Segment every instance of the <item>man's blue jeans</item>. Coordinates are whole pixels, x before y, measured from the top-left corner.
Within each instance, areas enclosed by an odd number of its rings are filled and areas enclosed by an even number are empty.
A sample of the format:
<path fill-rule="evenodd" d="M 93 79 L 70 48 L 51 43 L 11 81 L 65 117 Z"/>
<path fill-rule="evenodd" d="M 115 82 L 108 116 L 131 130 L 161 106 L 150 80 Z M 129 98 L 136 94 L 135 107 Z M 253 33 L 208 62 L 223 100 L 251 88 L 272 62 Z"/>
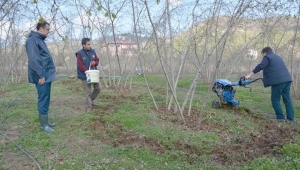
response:
<path fill-rule="evenodd" d="M 285 119 L 285 117 L 283 113 L 280 101 L 282 95 L 284 106 L 285 104 L 287 119 L 291 121 L 294 121 L 294 111 L 292 101 L 290 94 L 290 90 L 291 82 L 287 82 L 285 83 L 279 84 L 271 87 L 271 99 L 273 108 L 276 114 L 276 119 Z"/>
<path fill-rule="evenodd" d="M 37 102 L 39 114 L 48 115 L 48 113 L 50 102 L 51 85 L 51 82 L 47 83 L 46 83 L 42 85 L 36 84 L 35 83 L 38 95 L 38 104 Z"/>

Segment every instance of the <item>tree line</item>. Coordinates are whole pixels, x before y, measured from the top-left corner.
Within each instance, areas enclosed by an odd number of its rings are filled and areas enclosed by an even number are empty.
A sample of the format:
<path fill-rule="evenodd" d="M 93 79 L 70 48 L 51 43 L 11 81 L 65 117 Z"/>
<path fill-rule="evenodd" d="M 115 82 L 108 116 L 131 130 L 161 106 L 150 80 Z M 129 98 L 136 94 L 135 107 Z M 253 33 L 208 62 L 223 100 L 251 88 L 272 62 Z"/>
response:
<path fill-rule="evenodd" d="M 84 37 L 91 37 L 95 49 L 100 58 L 101 65 L 100 69 L 106 87 L 112 86 L 121 90 L 130 83 L 131 77 L 140 72 L 144 77 L 145 85 L 151 95 L 151 90 L 147 82 L 147 75 L 163 74 L 166 80 L 167 88 L 166 92 L 169 110 L 173 105 L 182 114 L 186 107 L 191 108 L 196 87 L 201 86 L 203 82 L 211 83 L 218 78 L 229 78 L 234 75 L 240 76 L 245 75 L 261 60 L 260 52 L 263 47 L 268 46 L 272 47 L 276 53 L 284 58 L 293 77 L 293 96 L 299 99 L 300 94 L 298 88 L 300 65 L 299 32 L 300 1 L 290 0 L 247 0 L 235 1 L 211 0 L 207 1 L 193 0 L 166 0 L 162 1 L 138 0 L 93 0 L 89 1 L 77 0 L 5 0 L 0 2 L 0 57 L 0 83 L 2 92 L 11 83 L 18 83 L 27 79 L 27 58 L 24 46 L 29 31 L 34 29 L 37 22 L 41 20 L 47 20 L 51 25 L 51 32 L 46 41 L 58 68 L 58 74 L 76 74 L 76 67 L 75 52 L 81 48 L 80 40 Z M 193 80 L 186 94 L 179 97 L 177 88 L 178 80 L 185 75 L 193 76 Z M 129 51 L 126 55 L 118 52 L 119 42 L 122 38 L 127 41 L 137 43 L 134 53 Z M 111 44 L 116 52 L 110 53 L 108 49 Z M 128 76 L 126 79 L 118 78 L 124 75 Z M 153 97 L 153 104 L 157 107 Z"/>

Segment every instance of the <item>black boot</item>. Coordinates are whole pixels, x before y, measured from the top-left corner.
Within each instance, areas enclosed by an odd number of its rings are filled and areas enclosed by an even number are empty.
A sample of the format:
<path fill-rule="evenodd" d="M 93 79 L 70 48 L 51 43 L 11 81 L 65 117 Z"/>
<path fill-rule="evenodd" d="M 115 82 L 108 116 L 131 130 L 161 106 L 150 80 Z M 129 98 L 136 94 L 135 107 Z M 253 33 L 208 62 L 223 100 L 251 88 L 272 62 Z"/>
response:
<path fill-rule="evenodd" d="M 54 130 L 47 124 L 49 124 L 48 121 L 48 115 L 45 115 L 39 114 L 40 125 L 41 129 L 47 132 L 54 132 Z"/>

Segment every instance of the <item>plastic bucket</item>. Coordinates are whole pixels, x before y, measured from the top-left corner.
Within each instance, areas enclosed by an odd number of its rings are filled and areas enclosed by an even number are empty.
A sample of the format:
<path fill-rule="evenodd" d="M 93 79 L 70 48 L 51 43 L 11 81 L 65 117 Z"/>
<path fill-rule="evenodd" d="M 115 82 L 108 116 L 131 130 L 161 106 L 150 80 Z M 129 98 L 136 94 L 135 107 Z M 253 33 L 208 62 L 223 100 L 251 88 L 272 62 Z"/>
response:
<path fill-rule="evenodd" d="M 100 71 L 98 70 L 87 70 L 86 72 L 85 70 L 86 78 L 87 83 L 93 84 L 94 83 L 99 83 L 99 77 Z"/>

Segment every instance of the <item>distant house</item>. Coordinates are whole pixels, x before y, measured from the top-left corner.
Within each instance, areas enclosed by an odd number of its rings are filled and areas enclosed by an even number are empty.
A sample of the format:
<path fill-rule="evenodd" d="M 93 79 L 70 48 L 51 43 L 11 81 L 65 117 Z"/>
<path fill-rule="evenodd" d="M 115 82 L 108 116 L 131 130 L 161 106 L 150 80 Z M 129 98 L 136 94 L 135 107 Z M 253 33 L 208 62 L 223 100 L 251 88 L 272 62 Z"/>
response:
<path fill-rule="evenodd" d="M 120 40 L 110 42 L 104 46 L 103 45 L 102 50 L 105 54 L 107 51 L 105 50 L 108 50 L 108 53 L 110 56 L 115 57 L 117 54 L 121 57 L 130 57 L 130 58 L 136 55 L 137 55 L 138 51 L 138 44 L 136 42 L 132 42 L 127 40 L 122 39 Z"/>

